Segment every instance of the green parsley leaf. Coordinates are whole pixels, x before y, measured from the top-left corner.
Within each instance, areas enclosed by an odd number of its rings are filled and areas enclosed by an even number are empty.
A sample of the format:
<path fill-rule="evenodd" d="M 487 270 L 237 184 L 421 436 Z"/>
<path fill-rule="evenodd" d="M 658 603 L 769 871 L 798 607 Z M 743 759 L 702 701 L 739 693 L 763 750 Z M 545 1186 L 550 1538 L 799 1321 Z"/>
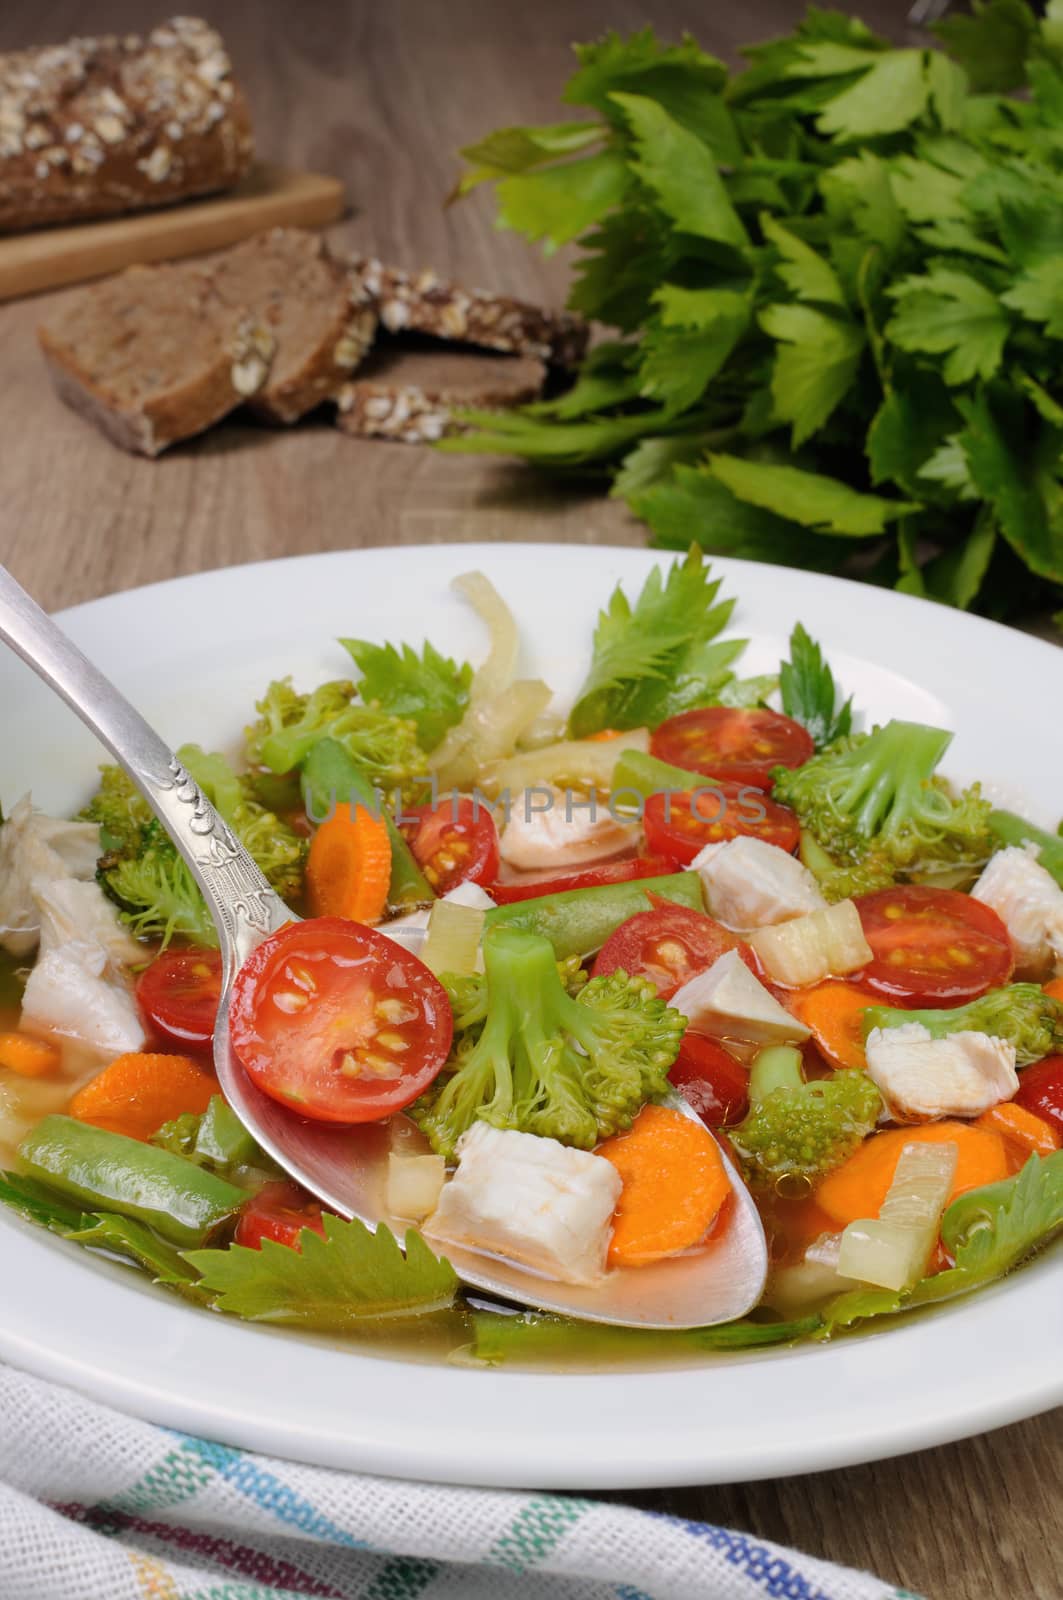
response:
<path fill-rule="evenodd" d="M 408 643 L 399 649 L 390 644 L 378 645 L 362 640 L 346 638 L 339 641 L 350 654 L 363 675 L 358 686 L 363 699 L 393 716 L 410 719 L 416 723 L 419 743 L 427 753 L 435 749 L 449 729 L 460 721 L 468 704 L 473 672 L 471 665 L 464 663 L 460 665 L 442 655 L 426 641 L 420 656 Z"/>
<path fill-rule="evenodd" d="M 451 1305 L 458 1287 L 457 1277 L 447 1260 L 435 1256 L 418 1232 L 412 1229 L 406 1235 L 404 1255 L 392 1233 L 382 1224 L 374 1233 L 358 1220 L 347 1221 L 325 1213 L 323 1220 L 325 1236 L 304 1228 L 298 1250 L 265 1238 L 259 1250 L 232 1244 L 229 1248 L 185 1251 L 185 1258 L 201 1275 L 201 1287 L 210 1292 L 218 1309 L 252 1320 L 302 1325 L 325 1331 L 341 1331 L 367 1319 L 425 1314 Z"/>
<path fill-rule="evenodd" d="M 792 443 L 794 450 L 821 428 L 851 388 L 865 343 L 865 335 L 854 323 L 824 314 L 806 305 L 775 305 L 761 312 L 760 325 L 779 345 L 772 372 L 771 389 L 776 418 L 792 424 Z"/>
<path fill-rule="evenodd" d="M 633 607 L 619 585 L 597 621 L 591 668 L 569 715 L 569 734 L 580 739 L 608 727 L 620 729 L 655 725 L 674 712 L 677 693 L 683 698 L 682 710 L 699 701 L 706 704 L 729 673 L 721 677 L 737 653 L 733 641 L 720 646 L 712 644 L 729 620 L 735 602 L 717 600 L 721 580 L 712 581 L 699 553 L 692 549 L 684 560 L 674 562 L 665 576 L 656 568 L 647 579 Z"/>
<path fill-rule="evenodd" d="M 897 50 L 877 57 L 860 79 L 831 100 L 817 120 L 817 130 L 824 135 L 831 135 L 839 142 L 856 141 L 899 131 L 919 119 L 927 108 L 930 86 L 925 70 L 923 52 L 916 50 Z"/>
<path fill-rule="evenodd" d="M 910 1291 L 850 1290 L 829 1303 L 823 1315 L 826 1333 L 873 1316 L 893 1313 L 949 1299 L 1001 1278 L 1052 1237 L 1063 1224 L 1063 1150 L 1045 1157 L 1031 1155 L 1023 1168 L 1013 1177 L 962 1195 L 949 1206 L 942 1221 L 942 1239 L 955 1261 L 955 1267 L 921 1280 Z"/>
<path fill-rule="evenodd" d="M 601 412 L 636 398 L 640 392 L 641 382 L 637 369 L 632 363 L 636 352 L 632 346 L 616 341 L 610 341 L 597 346 L 587 357 L 574 384 L 556 397 L 528 405 L 524 409 L 524 415 L 564 420 L 583 417 Z"/>
<path fill-rule="evenodd" d="M 589 156 L 536 171 L 508 176 L 497 183 L 499 207 L 498 226 L 518 231 L 533 241 L 541 241 L 548 254 L 581 235 L 622 200 L 631 182 L 627 165 L 620 153 L 608 149 Z"/>
<path fill-rule="evenodd" d="M 788 466 L 748 460 L 731 455 L 713 454 L 708 458 L 711 471 L 737 498 L 813 529 L 828 533 L 854 537 L 869 537 L 883 533 L 890 522 L 917 507 L 903 501 L 889 500 L 854 490 L 837 480 Z"/>
<path fill-rule="evenodd" d="M 947 355 L 942 374 L 949 385 L 962 385 L 977 377 L 989 380 L 999 369 L 1011 325 L 996 295 L 967 273 L 935 265 L 926 275 L 906 278 L 889 290 L 899 307 L 886 328 L 886 337 L 903 350 Z"/>
<path fill-rule="evenodd" d="M 462 176 L 455 190 L 455 197 L 462 196 L 484 181 L 510 174 L 520 173 L 581 150 L 602 140 L 604 132 L 600 123 L 570 122 L 538 127 L 507 127 L 496 131 L 477 143 L 463 148 L 460 153 L 474 168 Z"/>
<path fill-rule="evenodd" d="M 654 100 L 638 95 L 615 93 L 613 98 L 627 116 L 638 155 L 632 170 L 654 194 L 667 217 L 682 231 L 698 237 L 741 248 L 749 246 L 749 237 L 729 198 L 715 160 L 706 145 L 675 120 Z"/>
<path fill-rule="evenodd" d="M 1025 62 L 1036 27 L 1035 14 L 1023 0 L 973 0 L 972 14 L 947 17 L 936 25 L 934 31 L 965 70 L 974 89 L 979 92 L 1001 92 L 1021 86 L 1025 80 Z"/>
<path fill-rule="evenodd" d="M 819 188 L 828 212 L 840 229 L 852 227 L 864 238 L 877 244 L 891 257 L 900 247 L 906 234 L 905 219 L 891 180 L 891 168 L 880 156 L 866 150 L 841 161 L 821 174 Z"/>
<path fill-rule="evenodd" d="M 798 621 L 791 634 L 789 659 L 781 663 L 779 677 L 783 711 L 806 728 L 818 749 L 851 732 L 852 718 L 852 696 L 836 711 L 837 690 L 831 669 L 824 660 L 820 645 L 810 637 L 803 625 Z"/>
<path fill-rule="evenodd" d="M 643 438 L 624 459 L 617 473 L 611 492 L 615 498 L 630 498 L 652 486 L 668 482 L 676 466 L 694 462 L 704 453 L 709 439 L 696 434 L 681 433 L 671 436 Z M 679 548 L 687 548 L 690 541 L 689 531 Z"/>
<path fill-rule="evenodd" d="M 918 470 L 919 477 L 939 484 L 954 493 L 958 500 L 978 499 L 978 492 L 971 477 L 966 455 L 959 434 L 945 439 Z"/>
<path fill-rule="evenodd" d="M 654 295 L 661 309 L 660 326 L 649 325 L 644 336 L 640 367 L 642 396 L 665 405 L 669 414 L 693 406 L 728 359 L 749 325 L 751 308 L 749 297 L 730 290 L 689 290 L 666 284 Z"/>
<path fill-rule="evenodd" d="M 677 45 L 660 45 L 651 26 L 626 37 L 612 30 L 601 41 L 573 47 L 580 66 L 566 86 L 562 98 L 569 104 L 592 106 L 609 116 L 612 96 L 619 89 L 651 94 L 664 102 L 682 86 L 695 95 L 709 94 L 724 88 L 728 74 L 722 62 L 702 50 L 688 35 Z"/>
<path fill-rule="evenodd" d="M 973 485 L 994 510 L 1000 532 L 1033 571 L 1056 582 L 1063 582 L 1063 512 L 1059 477 L 1061 435 L 1047 425 L 1032 435 L 1023 414 L 993 406 L 984 393 L 958 403 L 967 424 L 958 437 Z"/>
<path fill-rule="evenodd" d="M 730 707 L 743 708 L 764 706 L 770 697 L 779 687 L 779 676 L 774 674 L 763 674 L 744 679 L 735 678 L 721 687 L 715 700 L 718 704 Z"/>
<path fill-rule="evenodd" d="M 981 589 L 997 544 L 997 530 L 993 515 L 984 507 L 975 518 L 972 530 L 967 538 L 929 561 L 923 570 L 927 591 L 932 598 L 962 609 L 969 608 Z"/>
<path fill-rule="evenodd" d="M 658 546 L 685 551 L 693 538 L 707 550 L 780 565 L 800 564 L 831 573 L 837 569 L 837 547 L 835 541 L 810 533 L 798 523 L 752 505 L 738 498 L 705 467 L 696 468 L 680 464 L 670 478 L 633 491 L 629 501 L 634 512 L 648 523 L 656 536 Z"/>
<path fill-rule="evenodd" d="M 866 440 L 866 450 L 873 484 L 893 482 L 905 493 L 914 497 L 928 495 L 925 469 L 937 449 L 959 426 L 961 420 L 944 385 L 935 375 L 921 373 L 908 379 L 896 378 L 896 386 L 887 394 L 872 421 Z"/>
<path fill-rule="evenodd" d="M 1001 294 L 1000 299 L 1003 304 L 1017 311 L 1029 320 L 1045 324 L 1045 333 L 1052 338 L 1063 338 L 1063 258 L 1057 257 L 1040 261 L 1020 276 L 1008 290 Z"/>
<path fill-rule="evenodd" d="M 812 302 L 819 302 L 844 307 L 846 302 L 840 281 L 831 265 L 805 242 L 773 219 L 768 213 L 763 213 L 759 220 L 762 233 L 783 259 L 774 269 L 796 299 Z"/>

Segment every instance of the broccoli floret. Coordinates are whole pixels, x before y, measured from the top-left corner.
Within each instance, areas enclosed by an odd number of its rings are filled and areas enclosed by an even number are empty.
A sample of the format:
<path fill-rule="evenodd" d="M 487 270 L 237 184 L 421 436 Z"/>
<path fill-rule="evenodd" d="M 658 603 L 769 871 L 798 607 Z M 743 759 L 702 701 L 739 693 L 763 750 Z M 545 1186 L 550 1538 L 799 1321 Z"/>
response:
<path fill-rule="evenodd" d="M 114 764 L 100 767 L 100 782 L 98 790 L 86 807 L 79 814 L 79 819 L 96 823 L 101 829 L 101 848 L 103 852 L 135 853 L 139 847 L 143 829 L 155 821 L 154 814 L 144 797 L 121 768 Z"/>
<path fill-rule="evenodd" d="M 204 752 L 198 745 L 184 745 L 177 755 L 192 777 L 250 853 L 276 892 L 288 901 L 296 900 L 302 892 L 304 867 L 308 843 L 255 797 L 249 779 L 234 772 L 224 755 Z"/>
<path fill-rule="evenodd" d="M 488 1007 L 488 988 L 486 976 L 482 973 L 470 974 L 443 973 L 441 978 L 451 1005 L 456 1035 L 480 1028 L 486 1019 Z M 578 956 L 572 956 L 556 963 L 558 976 L 567 994 L 577 996 L 586 986 L 589 978 Z"/>
<path fill-rule="evenodd" d="M 102 854 L 97 867 L 97 881 L 121 909 L 123 919 L 137 937 L 161 941 L 165 947 L 176 935 L 209 947 L 218 943 L 213 921 L 189 869 L 160 822 L 130 778 L 118 766 L 104 766 L 99 789 L 80 816 L 100 825 Z M 204 754 L 197 746 L 185 746 L 180 753 L 185 765 L 253 856 L 273 886 L 286 899 L 296 899 L 301 891 L 306 842 L 252 797 L 247 780 L 233 773 L 224 757 Z"/>
<path fill-rule="evenodd" d="M 514 929 L 497 928 L 484 939 L 484 1005 L 470 1006 L 471 985 L 462 992 L 460 1022 L 483 1012 L 483 1022 L 461 1035 L 447 1068 L 409 1112 L 438 1152 L 451 1157 L 460 1136 L 478 1119 L 497 1127 L 539 1134 L 585 1150 L 630 1124 L 645 1100 L 668 1092 L 667 1073 L 677 1054 L 686 1019 L 659 1000 L 652 983 L 617 972 L 590 980 L 575 998 L 568 992 L 547 939 Z"/>
<path fill-rule="evenodd" d="M 729 1137 L 745 1163 L 750 1181 L 774 1186 L 789 1178 L 813 1182 L 844 1162 L 874 1128 L 883 1106 L 878 1089 L 866 1073 L 851 1069 L 839 1071 L 827 1079 L 804 1081 L 800 1051 L 786 1046 L 763 1050 L 755 1062 L 750 1077 L 750 1110 L 744 1121 L 729 1130 Z"/>
<path fill-rule="evenodd" d="M 896 872 L 887 854 L 873 845 L 860 860 L 844 863 L 833 860 L 819 844 L 806 827 L 801 833 L 800 854 L 801 861 L 813 874 L 826 901 L 833 903 L 892 885 L 896 880 Z"/>
<path fill-rule="evenodd" d="M 906 1010 L 875 1006 L 866 1008 L 863 1014 L 864 1038 L 875 1028 L 886 1029 L 914 1022 L 922 1024 L 934 1038 L 941 1038 L 958 1031 L 974 1031 L 1002 1039 L 1014 1045 L 1018 1066 L 1029 1065 L 1052 1053 L 1063 1051 L 1063 1005 L 1046 994 L 1040 985 L 1033 983 L 1018 983 L 990 991 L 978 999 L 952 1009 Z"/>
<path fill-rule="evenodd" d="M 214 923 L 190 871 L 160 823 L 152 815 L 133 847 L 103 854 L 97 866 L 97 879 L 107 894 L 120 906 L 122 918 L 136 937 L 160 941 L 165 948 L 176 934 L 200 945 L 216 946 L 217 935 Z"/>
<path fill-rule="evenodd" d="M 817 872 L 830 899 L 885 886 L 893 875 L 919 876 L 957 868 L 978 869 L 991 855 L 996 845 L 988 825 L 990 805 L 976 784 L 956 796 L 935 771 L 953 736 L 948 732 L 916 723 L 893 721 L 866 734 L 839 739 L 797 769 L 776 768 L 773 773 L 773 798 L 791 807 L 830 861 Z"/>
<path fill-rule="evenodd" d="M 260 719 L 245 730 L 247 763 L 281 775 L 301 766 L 314 745 L 326 737 L 339 741 L 360 765 L 370 783 L 390 790 L 425 772 L 425 757 L 418 744 L 415 721 L 394 716 L 375 708 L 352 704 L 355 686 L 345 679 L 326 683 L 307 695 L 295 692 L 289 678 L 271 683 L 263 699 L 255 704 Z"/>

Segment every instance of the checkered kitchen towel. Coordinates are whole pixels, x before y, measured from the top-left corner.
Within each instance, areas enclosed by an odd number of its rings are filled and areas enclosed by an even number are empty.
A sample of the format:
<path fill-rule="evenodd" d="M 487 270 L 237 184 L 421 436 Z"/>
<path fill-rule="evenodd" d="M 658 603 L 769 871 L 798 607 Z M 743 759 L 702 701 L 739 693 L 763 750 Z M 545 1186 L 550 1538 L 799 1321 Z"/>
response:
<path fill-rule="evenodd" d="M 570 1496 L 444 1487 L 318 1469 L 256 1455 L 139 1422 L 12 1369 L 0 1367 L 0 1597 L 4 1600 L 292 1600 L 309 1595 L 334 1600 L 904 1600 L 904 1594 L 879 1580 L 723 1529 Z"/>

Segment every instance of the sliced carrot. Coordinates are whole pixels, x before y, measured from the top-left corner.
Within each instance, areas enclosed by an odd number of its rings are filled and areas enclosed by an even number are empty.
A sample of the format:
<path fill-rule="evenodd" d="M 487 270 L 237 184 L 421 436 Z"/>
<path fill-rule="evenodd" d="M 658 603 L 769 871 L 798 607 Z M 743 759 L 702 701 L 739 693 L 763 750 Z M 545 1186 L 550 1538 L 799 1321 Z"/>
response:
<path fill-rule="evenodd" d="M 391 867 L 391 847 L 385 823 L 364 807 L 340 807 L 315 832 L 308 856 L 306 873 L 311 911 L 315 916 L 335 916 L 370 924 L 379 921 L 386 907 Z"/>
<path fill-rule="evenodd" d="M 918 1142 L 942 1143 L 955 1142 L 959 1154 L 949 1202 L 967 1191 L 1008 1177 L 1007 1153 L 1004 1140 L 992 1130 L 952 1120 L 944 1121 L 888 1130 L 872 1135 L 845 1163 L 821 1181 L 815 1192 L 816 1201 L 838 1224 L 877 1217 L 892 1182 L 901 1153 L 907 1144 Z"/>
<path fill-rule="evenodd" d="M 834 1067 L 846 1069 L 862 1069 L 867 1067 L 862 1027 L 864 1009 L 877 1003 L 876 998 L 851 984 L 836 980 L 827 980 L 807 989 L 790 993 L 787 998 L 788 1009 L 811 1030 L 815 1043 L 822 1053 Z"/>
<path fill-rule="evenodd" d="M 995 1133 L 1003 1138 L 1010 1151 L 1014 1152 L 1016 1159 L 1012 1164 L 1017 1168 L 1023 1164 L 1030 1153 L 1049 1155 L 1063 1147 L 1063 1136 L 1052 1125 L 1024 1107 L 1013 1102 L 1005 1102 L 986 1111 L 977 1118 L 973 1125 Z"/>
<path fill-rule="evenodd" d="M 622 736 L 622 730 L 607 728 L 586 736 L 586 742 L 608 742 L 616 739 Z"/>
<path fill-rule="evenodd" d="M 596 1153 L 611 1162 L 620 1174 L 624 1186 L 614 1216 L 608 1263 L 615 1268 L 641 1266 L 688 1249 L 703 1239 L 731 1191 L 717 1143 L 706 1129 L 683 1114 L 666 1107 L 646 1105 L 628 1130 L 612 1137 L 598 1147 Z"/>
<path fill-rule="evenodd" d="M 219 1092 L 219 1084 L 211 1071 L 190 1057 L 160 1053 L 132 1052 L 117 1058 L 76 1092 L 68 1107 L 69 1116 L 146 1142 L 164 1123 L 185 1113 L 205 1112 L 212 1095 Z"/>
<path fill-rule="evenodd" d="M 1058 1001 L 1063 1002 L 1063 976 L 1053 979 L 1043 986 L 1045 994 Z"/>
<path fill-rule="evenodd" d="M 53 1042 L 41 1039 L 19 1032 L 1 1032 L 0 1037 L 0 1066 L 25 1077 L 34 1078 L 48 1076 L 58 1071 L 61 1064 L 61 1052 Z"/>

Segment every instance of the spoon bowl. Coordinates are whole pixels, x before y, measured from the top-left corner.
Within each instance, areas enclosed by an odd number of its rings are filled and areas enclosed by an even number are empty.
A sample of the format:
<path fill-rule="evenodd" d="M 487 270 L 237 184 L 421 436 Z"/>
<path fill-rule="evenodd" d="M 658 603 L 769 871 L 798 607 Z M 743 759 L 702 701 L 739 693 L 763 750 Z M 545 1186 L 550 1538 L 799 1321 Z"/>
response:
<path fill-rule="evenodd" d="M 216 924 L 223 965 L 223 985 L 214 1037 L 215 1068 L 226 1099 L 257 1142 L 290 1176 L 343 1217 L 357 1217 L 372 1229 L 385 1224 L 401 1239 L 410 1224 L 388 1213 L 385 1182 L 392 1139 L 386 1124 L 339 1128 L 299 1117 L 260 1091 L 250 1080 L 230 1046 L 229 1008 L 234 978 L 255 948 L 269 935 L 297 918 L 269 885 L 257 865 L 177 759 L 136 710 L 33 601 L 4 568 L 0 567 L 0 637 L 64 700 L 107 747 L 142 792 L 190 868 Z M 750 1311 L 763 1293 L 768 1263 L 766 1241 L 757 1208 L 724 1149 L 720 1148 L 732 1191 L 713 1234 L 694 1250 L 649 1266 L 608 1272 L 598 1284 L 585 1287 L 562 1284 L 495 1256 L 448 1243 L 445 1254 L 464 1283 L 479 1290 L 538 1309 L 621 1326 L 679 1329 L 731 1321 Z M 671 1102 L 697 1121 L 695 1114 L 678 1097 Z"/>

